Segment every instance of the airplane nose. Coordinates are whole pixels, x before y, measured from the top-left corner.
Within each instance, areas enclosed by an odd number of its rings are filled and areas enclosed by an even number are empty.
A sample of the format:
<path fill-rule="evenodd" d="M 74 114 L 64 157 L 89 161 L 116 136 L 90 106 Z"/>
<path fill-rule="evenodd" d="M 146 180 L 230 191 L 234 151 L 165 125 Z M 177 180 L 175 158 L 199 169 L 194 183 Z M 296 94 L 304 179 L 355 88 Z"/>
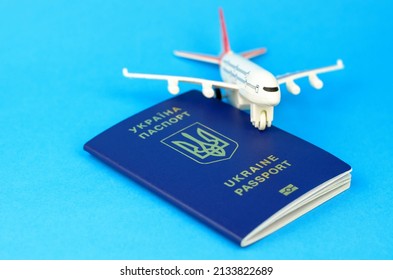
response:
<path fill-rule="evenodd" d="M 274 106 L 280 103 L 281 98 L 281 94 L 279 89 L 278 91 L 272 92 L 265 91 L 265 94 L 267 98 L 267 104 L 268 102 L 270 106 Z"/>

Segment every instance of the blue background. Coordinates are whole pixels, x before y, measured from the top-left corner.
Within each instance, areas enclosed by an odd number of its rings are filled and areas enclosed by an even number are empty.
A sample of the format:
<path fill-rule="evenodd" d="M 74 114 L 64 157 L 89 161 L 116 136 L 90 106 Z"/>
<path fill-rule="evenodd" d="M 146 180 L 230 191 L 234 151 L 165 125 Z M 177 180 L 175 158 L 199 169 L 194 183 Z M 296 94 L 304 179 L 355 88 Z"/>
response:
<path fill-rule="evenodd" d="M 0 259 L 393 259 L 393 188 L 392 171 L 393 132 L 391 107 L 393 100 L 390 90 L 393 41 L 392 5 L 390 1 L 225 1 L 42 1 L 13 1 L 1 0 L 0 5 Z M 137 112 L 169 97 L 165 82 L 125 79 L 120 70 L 126 66 L 132 71 L 192 76 L 220 80 L 216 66 L 174 58 L 170 52 L 179 49 L 216 54 L 220 51 L 218 6 L 224 8 L 231 46 L 237 52 L 261 46 L 268 46 L 268 54 L 253 60 L 276 74 L 328 65 L 342 57 L 346 70 L 322 75 L 326 86 L 320 91 L 314 90 L 305 80 L 299 82 L 303 92 L 298 96 L 291 96 L 283 87 L 282 102 L 276 107 L 274 124 L 331 152 L 353 166 L 353 180 L 351 189 L 261 241 L 247 248 L 241 248 L 132 181 L 92 157 L 81 149 L 84 143 L 105 129 Z M 182 91 L 196 87 L 183 85 Z"/>

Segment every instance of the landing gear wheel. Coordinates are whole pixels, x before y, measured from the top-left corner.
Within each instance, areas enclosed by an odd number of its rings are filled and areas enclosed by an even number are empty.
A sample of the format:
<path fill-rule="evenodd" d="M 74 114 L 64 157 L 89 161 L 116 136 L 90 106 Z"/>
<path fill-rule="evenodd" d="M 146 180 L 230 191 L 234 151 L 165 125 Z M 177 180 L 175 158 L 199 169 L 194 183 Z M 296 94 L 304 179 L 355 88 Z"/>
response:
<path fill-rule="evenodd" d="M 266 128 L 267 123 L 266 112 L 264 111 L 262 111 L 260 115 L 260 119 L 258 129 L 261 130 L 265 130 Z"/>

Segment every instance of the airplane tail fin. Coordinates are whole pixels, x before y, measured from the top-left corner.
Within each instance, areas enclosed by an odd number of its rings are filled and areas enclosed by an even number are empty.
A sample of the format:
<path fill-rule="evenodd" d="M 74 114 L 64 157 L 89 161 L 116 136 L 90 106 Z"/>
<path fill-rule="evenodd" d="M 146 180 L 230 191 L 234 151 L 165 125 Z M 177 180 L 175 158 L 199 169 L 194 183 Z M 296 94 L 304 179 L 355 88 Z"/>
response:
<path fill-rule="evenodd" d="M 224 17 L 222 8 L 219 9 L 219 13 L 221 32 L 221 36 L 222 48 L 223 50 L 222 55 L 223 55 L 231 51 L 229 40 Z"/>
<path fill-rule="evenodd" d="M 219 8 L 219 15 L 221 34 L 221 39 L 222 51 L 220 55 L 218 56 L 190 52 L 180 51 L 174 51 L 174 55 L 181 57 L 194 60 L 199 61 L 215 64 L 220 64 L 222 57 L 226 54 L 231 51 L 226 25 L 222 8 Z M 256 49 L 250 50 L 240 53 L 240 55 L 247 59 L 250 59 L 264 54 L 267 52 L 267 48 L 258 48 Z"/>
<path fill-rule="evenodd" d="M 190 52 L 180 51 L 174 51 L 174 55 L 185 58 L 204 62 L 216 64 L 220 64 L 221 58 L 223 55 L 231 51 L 225 22 L 223 12 L 223 11 L 220 7 L 219 11 L 219 15 L 221 31 L 222 52 L 220 56 L 209 55 Z"/>
<path fill-rule="evenodd" d="M 219 11 L 220 21 L 221 30 L 222 48 L 223 49 L 222 53 L 220 57 L 221 57 L 225 54 L 232 51 L 231 50 L 228 35 L 226 28 L 226 25 L 224 17 L 223 11 L 220 7 Z M 268 51 L 267 50 L 266 48 L 259 48 L 247 51 L 239 54 L 242 56 L 248 59 L 256 57 L 264 54 Z"/>

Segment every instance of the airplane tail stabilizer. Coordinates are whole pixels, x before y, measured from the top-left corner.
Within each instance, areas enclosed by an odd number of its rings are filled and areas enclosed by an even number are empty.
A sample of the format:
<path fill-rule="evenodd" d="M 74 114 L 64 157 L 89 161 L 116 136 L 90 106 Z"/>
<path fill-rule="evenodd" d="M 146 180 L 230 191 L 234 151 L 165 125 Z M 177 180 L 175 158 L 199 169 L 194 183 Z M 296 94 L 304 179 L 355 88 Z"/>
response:
<path fill-rule="evenodd" d="M 174 54 L 177 56 L 189 59 L 205 62 L 209 63 L 218 64 L 220 63 L 220 57 L 211 55 L 195 53 L 191 52 L 179 51 L 174 51 Z"/>
<path fill-rule="evenodd" d="M 190 52 L 180 51 L 176 51 L 173 53 L 177 56 L 185 58 L 204 62 L 216 64 L 220 64 L 221 58 L 223 55 L 231 51 L 229 40 L 223 13 L 223 11 L 220 7 L 219 12 L 219 14 L 221 33 L 222 52 L 220 56 L 209 55 Z M 259 51 L 254 49 L 253 53 L 249 52 L 244 54 L 245 56 L 247 55 L 251 57 L 253 57 L 260 54 Z M 259 54 L 254 54 L 256 50 Z"/>
<path fill-rule="evenodd" d="M 240 55 L 244 57 L 245 58 L 250 59 L 264 54 L 268 51 L 267 50 L 266 48 L 257 48 L 259 49 L 255 49 L 243 52 Z"/>

